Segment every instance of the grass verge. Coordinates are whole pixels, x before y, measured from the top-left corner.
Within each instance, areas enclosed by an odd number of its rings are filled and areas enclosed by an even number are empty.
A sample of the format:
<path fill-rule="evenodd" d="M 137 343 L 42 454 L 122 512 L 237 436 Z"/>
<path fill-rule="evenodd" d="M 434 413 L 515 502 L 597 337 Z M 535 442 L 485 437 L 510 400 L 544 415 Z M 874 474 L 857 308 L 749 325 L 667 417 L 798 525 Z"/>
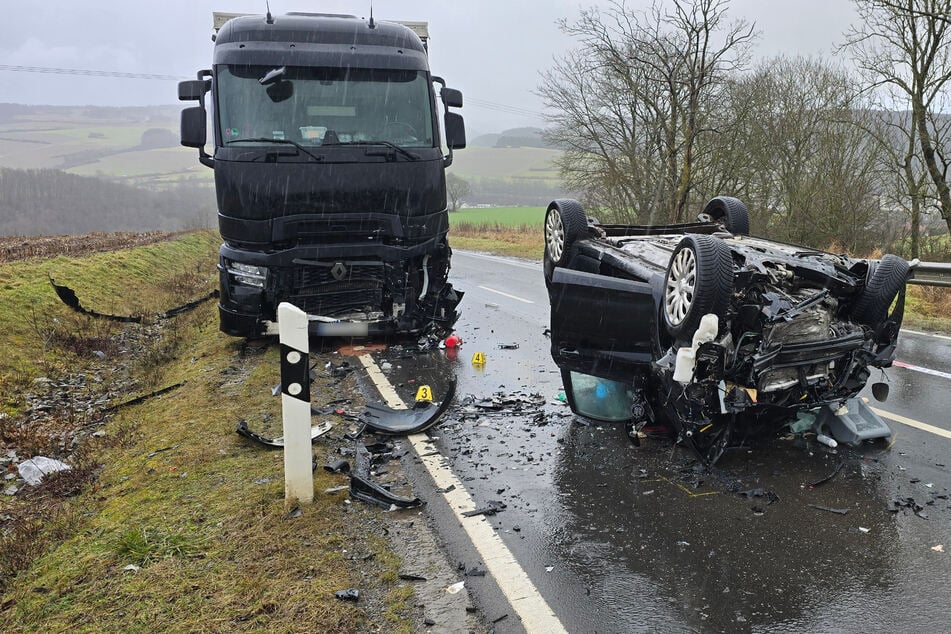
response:
<path fill-rule="evenodd" d="M 108 327 L 69 312 L 53 295 L 46 276 L 73 287 L 84 306 L 105 312 L 148 316 L 203 294 L 214 285 L 217 236 L 198 232 L 146 247 L 87 256 L 0 264 L 1 287 L 8 286 L 0 319 L 4 343 L 4 430 L 20 430 L 3 439 L 3 449 L 29 457 L 19 442 L 42 434 L 46 413 L 73 422 L 78 430 L 68 447 L 49 446 L 54 456 L 70 461 L 75 468 L 1 499 L 0 631 L 207 631 L 409 631 L 412 606 L 397 578 L 398 561 L 386 549 L 379 510 L 347 503 L 346 492 L 323 494 L 295 515 L 284 501 L 282 453 L 260 449 L 233 432 L 236 422 L 243 419 L 267 435 L 280 435 L 280 401 L 269 394 L 280 373 L 275 343 L 249 343 L 219 334 L 213 301 L 168 321 Z M 70 402 L 45 409 L 37 408 L 52 396 L 36 388 L 38 378 L 57 386 L 78 386 Z M 160 396 L 104 413 L 106 406 L 178 382 L 183 385 Z M 317 471 L 314 489 L 319 492 L 347 482 L 341 476 Z M 362 589 L 359 603 L 343 603 L 333 593 L 350 587 Z M 102 352 L 106 360 L 73 342 L 96 337 Z M 326 441 L 342 440 L 343 428 L 339 424 Z M 342 383 L 339 392 L 356 388 Z"/>

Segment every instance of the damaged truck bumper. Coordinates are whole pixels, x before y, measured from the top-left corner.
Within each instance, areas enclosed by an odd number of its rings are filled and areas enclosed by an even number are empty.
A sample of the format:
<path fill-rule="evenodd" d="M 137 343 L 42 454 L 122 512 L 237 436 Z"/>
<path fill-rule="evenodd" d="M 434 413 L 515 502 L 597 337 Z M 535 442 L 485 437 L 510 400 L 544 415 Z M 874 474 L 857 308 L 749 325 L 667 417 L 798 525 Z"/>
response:
<path fill-rule="evenodd" d="M 253 337 L 277 333 L 276 308 L 282 302 L 290 302 L 308 314 L 310 334 L 321 336 L 371 336 L 397 334 L 414 335 L 433 329 L 441 332 L 450 330 L 459 316 L 457 308 L 464 294 L 447 282 L 451 251 L 444 241 L 434 239 L 412 247 L 378 245 L 366 246 L 342 245 L 294 248 L 274 253 L 259 253 L 222 246 L 218 265 L 221 291 L 219 305 L 220 329 L 231 336 Z"/>

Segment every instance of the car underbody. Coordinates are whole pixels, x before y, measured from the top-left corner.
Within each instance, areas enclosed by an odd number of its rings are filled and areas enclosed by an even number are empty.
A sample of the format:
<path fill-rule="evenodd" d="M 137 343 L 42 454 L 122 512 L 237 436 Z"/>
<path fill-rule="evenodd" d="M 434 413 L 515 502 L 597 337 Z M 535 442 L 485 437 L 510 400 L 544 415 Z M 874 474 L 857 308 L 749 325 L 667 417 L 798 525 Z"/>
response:
<path fill-rule="evenodd" d="M 902 314 L 909 263 L 891 254 L 876 262 L 748 236 L 749 224 L 745 206 L 735 198 L 717 197 L 707 204 L 697 223 L 661 226 L 602 225 L 586 216 L 577 202 L 563 199 L 550 204 L 546 217 L 545 277 L 552 306 L 552 356 L 562 371 L 572 411 L 596 419 L 628 422 L 636 430 L 664 425 L 708 463 L 714 463 L 726 449 L 778 431 L 791 422 L 820 414 L 824 408 L 843 412 L 868 382 L 873 368 L 887 368 L 893 361 Z"/>

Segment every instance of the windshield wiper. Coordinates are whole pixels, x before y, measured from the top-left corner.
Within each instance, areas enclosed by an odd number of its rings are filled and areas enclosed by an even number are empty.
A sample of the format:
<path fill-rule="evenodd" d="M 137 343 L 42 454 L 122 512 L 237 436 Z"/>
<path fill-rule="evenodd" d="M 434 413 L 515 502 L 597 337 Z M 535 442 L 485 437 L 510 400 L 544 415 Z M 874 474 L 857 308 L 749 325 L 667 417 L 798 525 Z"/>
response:
<path fill-rule="evenodd" d="M 261 137 L 257 138 L 247 138 L 237 139 L 225 142 L 226 145 L 235 143 L 246 142 L 259 142 L 291 145 L 312 158 L 316 161 L 323 161 L 324 157 L 323 155 L 318 155 L 313 153 L 304 146 L 292 140 Z"/>
<path fill-rule="evenodd" d="M 326 145 L 333 145 L 366 146 L 383 146 L 392 149 L 413 161 L 421 159 L 420 157 L 403 147 L 391 142 L 382 140 L 375 140 L 373 141 L 343 141 L 333 144 L 323 144 Z M 368 150 L 367 155 L 369 156 L 373 155 Z"/>

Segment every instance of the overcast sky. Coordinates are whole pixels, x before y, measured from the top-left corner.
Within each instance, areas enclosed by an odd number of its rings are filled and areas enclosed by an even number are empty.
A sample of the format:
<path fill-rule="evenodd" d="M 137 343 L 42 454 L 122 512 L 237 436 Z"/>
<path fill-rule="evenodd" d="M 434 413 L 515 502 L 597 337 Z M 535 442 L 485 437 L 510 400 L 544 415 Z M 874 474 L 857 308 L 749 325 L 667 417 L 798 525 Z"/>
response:
<path fill-rule="evenodd" d="M 466 95 L 464 113 L 470 134 L 528 125 L 543 126 L 540 114 L 544 106 L 533 93 L 540 81 L 540 73 L 552 66 L 552 60 L 575 45 L 556 28 L 558 18 L 577 18 L 580 7 L 607 6 L 607 0 L 374 0 L 375 18 L 429 21 L 431 70 Z M 194 78 L 194 72 L 211 64 L 212 11 L 264 13 L 265 0 L 165 0 L 159 2 L 132 0 L 20 0 L 5 2 L 0 27 L 0 66 L 76 69 Z M 731 0 L 728 15 L 755 23 L 760 33 L 755 55 L 831 55 L 855 15 L 849 0 Z M 176 80 L 102 77 L 15 71 L 0 68 L 0 102 L 66 105 L 147 105 L 176 103 Z M 294 11 L 348 13 L 363 17 L 369 14 L 370 0 L 270 0 L 272 14 Z M 649 7 L 650 0 L 626 0 L 631 11 Z"/>

